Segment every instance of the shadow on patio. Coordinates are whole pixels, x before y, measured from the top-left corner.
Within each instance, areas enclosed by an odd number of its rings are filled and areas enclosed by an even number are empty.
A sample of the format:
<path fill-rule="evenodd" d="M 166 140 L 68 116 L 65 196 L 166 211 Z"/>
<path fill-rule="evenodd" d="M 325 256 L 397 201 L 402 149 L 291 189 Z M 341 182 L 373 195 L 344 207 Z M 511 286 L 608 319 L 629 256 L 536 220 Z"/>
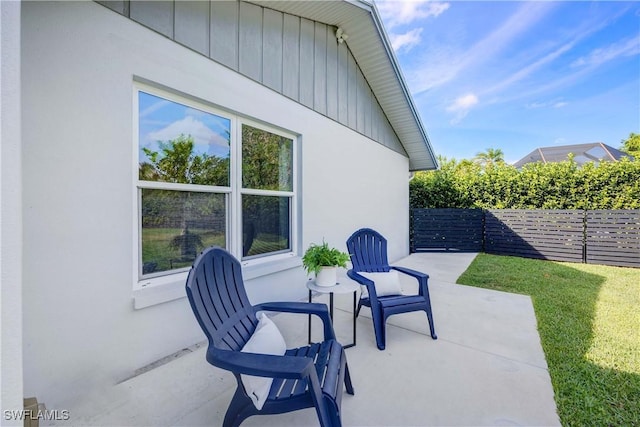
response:
<path fill-rule="evenodd" d="M 530 297 L 458 285 L 454 282 L 474 258 L 475 254 L 455 253 L 419 253 L 395 263 L 430 273 L 430 290 L 438 340 L 431 340 L 425 313 L 412 313 L 394 316 L 387 321 L 387 350 L 377 351 L 369 309 L 364 307 L 357 321 L 357 345 L 346 350 L 356 394 L 343 396 L 343 422 L 345 426 L 510 425 L 559 425 L 550 378 L 536 326 L 534 311 Z M 83 405 L 71 410 L 73 416 L 70 422 L 76 425 L 220 425 L 236 384 L 231 374 L 211 366 L 205 361 L 206 346 L 122 383 L 98 396 L 88 396 Z M 248 418 L 242 426 L 314 426 L 318 424 L 314 410 L 309 409 L 289 414 Z M 307 316 L 281 314 L 273 317 L 286 339 L 289 347 L 304 344 L 307 336 Z M 341 343 L 351 343 L 352 295 L 336 295 L 335 329 Z M 410 280 L 404 286 L 414 286 Z"/>

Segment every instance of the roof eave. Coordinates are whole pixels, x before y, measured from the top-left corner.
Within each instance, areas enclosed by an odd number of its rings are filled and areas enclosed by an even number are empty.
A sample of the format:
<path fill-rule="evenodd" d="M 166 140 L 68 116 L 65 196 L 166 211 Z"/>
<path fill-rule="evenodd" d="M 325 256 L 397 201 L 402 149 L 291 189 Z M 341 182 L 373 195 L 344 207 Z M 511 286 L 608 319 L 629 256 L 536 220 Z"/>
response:
<path fill-rule="evenodd" d="M 365 0 L 351 0 L 315 1 L 249 0 L 254 3 L 283 12 L 292 14 L 329 25 L 343 28 L 350 37 L 346 42 L 359 65 L 371 89 L 409 158 L 409 170 L 413 171 L 438 169 L 438 163 L 427 134 L 409 90 L 375 4 Z M 384 53 L 373 58 L 369 53 L 378 51 Z M 366 13 L 354 13 L 354 8 Z M 390 90 L 389 85 L 390 78 L 394 81 Z"/>

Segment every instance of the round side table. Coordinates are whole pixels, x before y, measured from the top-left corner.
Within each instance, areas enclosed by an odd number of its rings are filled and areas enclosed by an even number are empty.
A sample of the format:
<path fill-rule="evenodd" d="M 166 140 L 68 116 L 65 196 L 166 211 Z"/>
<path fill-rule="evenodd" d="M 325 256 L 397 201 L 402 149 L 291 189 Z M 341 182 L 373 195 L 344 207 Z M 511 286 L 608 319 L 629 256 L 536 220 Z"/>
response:
<path fill-rule="evenodd" d="M 329 309 L 330 317 L 333 323 L 334 303 L 334 293 L 341 294 L 353 293 L 353 342 L 342 347 L 345 348 L 356 346 L 356 314 L 357 292 L 361 285 L 347 277 L 340 277 L 338 283 L 333 286 L 317 286 L 313 280 L 307 281 L 306 285 L 308 289 L 308 300 L 310 304 L 312 301 L 312 295 L 315 291 L 316 294 L 329 294 Z M 308 332 L 308 342 L 311 343 L 311 315 L 309 315 Z"/>

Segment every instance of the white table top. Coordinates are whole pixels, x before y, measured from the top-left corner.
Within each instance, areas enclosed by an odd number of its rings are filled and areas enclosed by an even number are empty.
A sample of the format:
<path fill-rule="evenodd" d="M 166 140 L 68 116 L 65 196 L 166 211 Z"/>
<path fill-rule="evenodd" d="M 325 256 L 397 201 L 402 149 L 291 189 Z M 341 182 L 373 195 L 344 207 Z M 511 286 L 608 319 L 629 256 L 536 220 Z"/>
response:
<path fill-rule="evenodd" d="M 306 285 L 309 290 L 320 293 L 339 293 L 337 294 L 351 293 L 359 289 L 360 285 L 356 282 L 352 280 L 347 277 L 338 277 L 339 282 L 333 286 L 319 286 L 315 284 L 315 281 L 311 280 L 307 281 Z"/>

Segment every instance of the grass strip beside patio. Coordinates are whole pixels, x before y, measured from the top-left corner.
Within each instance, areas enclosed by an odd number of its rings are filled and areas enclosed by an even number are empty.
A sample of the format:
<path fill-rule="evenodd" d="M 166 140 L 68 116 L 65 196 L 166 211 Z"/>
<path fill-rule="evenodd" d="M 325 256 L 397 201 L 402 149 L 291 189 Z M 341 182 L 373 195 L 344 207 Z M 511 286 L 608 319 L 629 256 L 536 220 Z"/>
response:
<path fill-rule="evenodd" d="M 538 328 L 549 369 L 560 419 L 563 426 L 640 426 L 640 269 L 624 268 L 597 265 L 555 262 L 514 257 L 479 254 L 464 274 L 458 279 L 458 283 L 502 291 L 529 295 L 532 299 L 538 323 Z"/>

